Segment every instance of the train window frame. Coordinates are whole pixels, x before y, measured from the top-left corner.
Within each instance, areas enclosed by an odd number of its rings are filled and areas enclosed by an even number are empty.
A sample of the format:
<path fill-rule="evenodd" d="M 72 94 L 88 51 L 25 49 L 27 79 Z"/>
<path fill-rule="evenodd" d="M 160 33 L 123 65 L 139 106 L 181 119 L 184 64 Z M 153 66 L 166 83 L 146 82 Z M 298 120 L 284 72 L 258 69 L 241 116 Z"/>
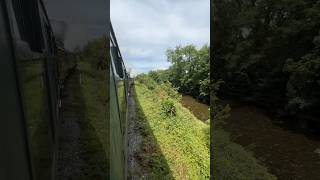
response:
<path fill-rule="evenodd" d="M 113 66 L 115 70 L 115 71 L 120 78 L 123 79 L 124 79 L 124 70 L 121 57 L 120 58 L 118 50 L 117 48 L 113 46 L 112 48 L 111 46 L 111 50 L 112 56 Z"/>
<path fill-rule="evenodd" d="M 42 32 L 41 20 L 39 12 L 39 4 L 38 0 L 12 0 L 12 4 L 13 14 L 15 16 L 15 20 L 17 24 L 18 32 L 20 36 L 20 39 L 26 42 L 29 46 L 32 51 L 37 52 L 43 52 L 44 44 L 44 38 Z"/>

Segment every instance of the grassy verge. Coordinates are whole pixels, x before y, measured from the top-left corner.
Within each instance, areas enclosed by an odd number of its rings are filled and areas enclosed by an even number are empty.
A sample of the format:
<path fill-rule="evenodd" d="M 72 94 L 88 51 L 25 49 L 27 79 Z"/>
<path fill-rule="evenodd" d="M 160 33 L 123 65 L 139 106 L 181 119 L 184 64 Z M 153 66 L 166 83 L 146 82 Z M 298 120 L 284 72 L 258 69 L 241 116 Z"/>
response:
<path fill-rule="evenodd" d="M 143 84 L 136 82 L 135 89 L 137 109 L 137 123 L 144 139 L 142 146 L 142 152 L 138 156 L 141 162 L 141 166 L 145 169 L 150 179 L 209 179 L 210 162 L 209 161 L 209 125 L 202 122 L 195 117 L 185 108 L 178 101 L 174 100 L 175 112 L 175 116 L 162 116 L 161 103 L 168 97 L 165 92 L 158 87 L 152 90 Z"/>

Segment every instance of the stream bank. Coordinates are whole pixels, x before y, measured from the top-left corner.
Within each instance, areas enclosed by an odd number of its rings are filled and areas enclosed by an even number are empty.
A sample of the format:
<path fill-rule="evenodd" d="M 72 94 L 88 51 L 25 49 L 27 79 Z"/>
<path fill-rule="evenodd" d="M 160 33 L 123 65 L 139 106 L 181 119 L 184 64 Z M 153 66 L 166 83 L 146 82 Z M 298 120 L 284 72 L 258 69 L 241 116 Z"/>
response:
<path fill-rule="evenodd" d="M 272 116 L 256 106 L 241 103 L 237 103 L 230 101 L 222 101 L 222 105 L 228 103 L 231 107 L 230 116 L 226 121 L 224 128 L 226 131 L 230 133 L 231 141 L 240 144 L 248 150 L 253 152 L 255 157 L 265 166 L 267 167 L 269 171 L 280 179 L 302 179 L 319 179 L 320 175 L 320 137 L 297 129 L 296 125 L 293 123 L 288 123 L 288 119 L 280 119 Z M 196 117 L 205 121 L 209 113 L 208 106 L 199 102 L 191 96 L 182 96 L 182 104 L 191 111 L 193 112 Z"/>
<path fill-rule="evenodd" d="M 229 101 L 231 108 L 230 117 L 226 120 L 225 129 L 226 131 L 230 132 L 231 140 L 245 147 L 254 153 L 255 157 L 261 161 L 269 170 L 272 174 L 276 175 L 279 179 L 307 179 L 319 179 L 320 175 L 320 138 L 316 136 L 311 136 L 300 131 L 298 131 L 289 124 L 287 119 L 278 119 L 264 112 L 263 109 L 253 106 Z"/>

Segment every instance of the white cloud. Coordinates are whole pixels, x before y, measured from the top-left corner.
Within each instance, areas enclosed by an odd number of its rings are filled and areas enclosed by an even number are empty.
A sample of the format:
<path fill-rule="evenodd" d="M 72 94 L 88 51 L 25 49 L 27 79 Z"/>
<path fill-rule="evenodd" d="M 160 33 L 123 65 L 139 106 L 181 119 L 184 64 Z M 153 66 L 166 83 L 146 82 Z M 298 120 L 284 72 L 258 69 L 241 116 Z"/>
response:
<path fill-rule="evenodd" d="M 168 0 L 111 0 L 111 19 L 119 44 L 124 59 L 126 64 L 131 64 L 133 71 L 138 73 L 145 72 L 149 70 L 166 68 L 170 65 L 166 60 L 165 52 L 167 48 L 172 48 L 178 45 L 194 44 L 197 46 L 201 46 L 204 44 L 209 44 L 210 38 L 210 0 L 174 0 L 176 1 Z"/>

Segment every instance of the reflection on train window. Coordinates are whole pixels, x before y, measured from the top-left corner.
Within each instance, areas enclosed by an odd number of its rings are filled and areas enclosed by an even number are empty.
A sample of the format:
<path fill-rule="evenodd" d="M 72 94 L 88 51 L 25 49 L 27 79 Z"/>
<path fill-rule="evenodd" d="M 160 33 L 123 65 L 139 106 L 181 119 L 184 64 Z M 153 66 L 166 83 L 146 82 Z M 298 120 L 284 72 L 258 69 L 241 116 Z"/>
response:
<path fill-rule="evenodd" d="M 52 152 L 51 152 L 53 143 L 51 134 L 49 110 L 48 105 L 48 101 L 44 72 L 44 59 L 30 59 L 22 60 L 21 64 L 22 66 L 21 70 L 23 89 L 23 95 L 25 106 L 25 114 L 27 126 L 29 134 L 31 150 L 34 165 L 36 173 L 36 177 L 39 177 L 39 179 L 46 178 L 50 177 L 51 164 L 52 158 Z"/>
<path fill-rule="evenodd" d="M 39 13 L 36 8 L 28 8 L 33 6 L 26 3 L 32 3 L 28 1 L 14 0 L 12 5 L 9 9 L 12 16 L 13 31 L 20 33 L 14 37 L 16 41 L 15 43 L 17 51 L 19 70 L 23 104 L 24 106 L 25 122 L 28 134 L 31 160 L 35 174 L 35 179 L 50 179 L 52 175 L 53 149 L 53 140 L 51 128 L 51 120 L 48 97 L 49 88 L 46 86 L 47 80 L 46 81 L 45 55 L 38 52 L 41 52 L 44 45 L 40 20 Z M 34 14 L 31 18 L 29 14 Z M 35 3 L 38 1 L 33 1 L 31 2 Z"/>
<path fill-rule="evenodd" d="M 95 170 L 90 170 L 90 174 L 96 174 L 96 179 L 108 179 L 108 162 L 109 155 L 108 148 L 109 144 L 108 131 L 108 127 L 107 101 L 108 84 L 107 83 L 107 55 L 106 50 L 107 42 L 104 37 L 99 37 L 101 38 L 94 39 L 85 44 L 79 51 L 81 52 L 77 60 L 77 69 L 74 75 L 79 81 L 76 88 L 80 89 L 78 96 L 79 100 L 82 104 L 80 109 L 83 114 L 82 125 L 86 127 L 86 129 L 83 133 L 85 141 L 83 148 L 85 152 L 90 152 L 89 160 L 95 163 Z M 94 156 L 90 155 L 94 154 Z"/>

